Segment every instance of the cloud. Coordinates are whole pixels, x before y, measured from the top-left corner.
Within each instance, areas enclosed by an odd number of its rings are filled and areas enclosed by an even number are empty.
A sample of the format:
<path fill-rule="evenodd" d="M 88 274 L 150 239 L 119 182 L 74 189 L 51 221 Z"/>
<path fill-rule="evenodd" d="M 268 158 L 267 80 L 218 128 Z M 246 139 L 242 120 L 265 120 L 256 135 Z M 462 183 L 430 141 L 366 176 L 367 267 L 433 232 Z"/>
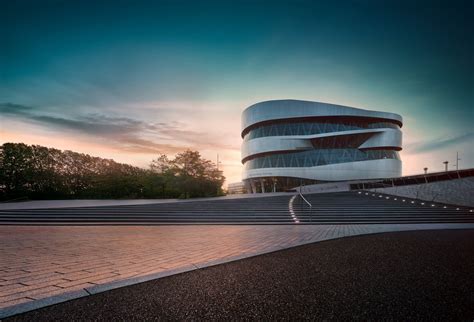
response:
<path fill-rule="evenodd" d="M 8 103 L 0 103 L 0 114 L 15 115 L 27 115 L 31 112 L 33 108 L 30 106 L 26 106 L 18 104 Z"/>
<path fill-rule="evenodd" d="M 31 106 L 9 103 L 0 103 L 0 115 L 11 117 L 43 126 L 57 131 L 68 132 L 90 137 L 121 150 L 134 153 L 155 154 L 159 153 L 172 154 L 182 151 L 188 148 L 197 149 L 215 148 L 229 150 L 236 149 L 233 146 L 226 144 L 206 133 L 189 130 L 184 124 L 175 121 L 167 122 L 147 122 L 127 117 L 117 116 L 110 116 L 94 113 L 82 115 L 58 115 L 39 110 Z"/>
<path fill-rule="evenodd" d="M 471 132 L 453 137 L 447 138 L 428 141 L 415 143 L 411 144 L 406 147 L 407 150 L 413 153 L 420 153 L 431 152 L 454 146 L 461 143 L 470 142 L 474 141 L 474 132 Z"/>

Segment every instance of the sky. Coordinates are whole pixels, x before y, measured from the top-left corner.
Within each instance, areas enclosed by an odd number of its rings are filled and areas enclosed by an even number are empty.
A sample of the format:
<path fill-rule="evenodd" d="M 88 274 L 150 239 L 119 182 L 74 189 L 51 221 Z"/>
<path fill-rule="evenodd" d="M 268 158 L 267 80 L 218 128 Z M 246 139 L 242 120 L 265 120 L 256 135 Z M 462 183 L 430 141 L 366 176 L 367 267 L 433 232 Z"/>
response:
<path fill-rule="evenodd" d="M 474 1 L 468 1 L 269 1 L 18 1 L 3 2 L 0 16 L 0 142 L 21 142 L 77 151 L 143 167 L 160 154 L 173 155 L 188 148 L 200 151 L 203 156 L 215 162 L 218 154 L 227 182 L 239 182 L 242 169 L 240 158 L 240 115 L 245 108 L 260 101 L 276 99 L 303 99 L 397 113 L 403 116 L 403 175 L 421 173 L 426 166 L 431 172 L 444 170 L 443 161 L 448 160 L 452 169 L 459 151 L 461 168 L 474 167 Z"/>

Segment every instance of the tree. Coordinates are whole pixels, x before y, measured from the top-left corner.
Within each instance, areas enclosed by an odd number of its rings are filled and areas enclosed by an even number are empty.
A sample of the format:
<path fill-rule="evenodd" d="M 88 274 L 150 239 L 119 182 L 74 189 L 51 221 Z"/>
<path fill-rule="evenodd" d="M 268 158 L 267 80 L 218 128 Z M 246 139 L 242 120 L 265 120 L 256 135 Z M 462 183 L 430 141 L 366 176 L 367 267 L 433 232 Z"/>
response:
<path fill-rule="evenodd" d="M 213 196 L 222 194 L 221 187 L 225 179 L 221 171 L 217 170 L 217 166 L 210 161 L 202 158 L 199 152 L 188 150 L 178 154 L 171 162 L 171 170 L 177 179 L 177 183 L 183 194 L 183 198 L 196 197 Z"/>
<path fill-rule="evenodd" d="M 203 159 L 197 151 L 186 151 L 179 154 L 171 161 L 164 154 L 152 161 L 149 169 L 144 169 L 106 159 L 96 157 L 71 151 L 65 151 L 34 145 L 30 146 L 25 144 L 5 143 L 0 148 L 0 199 L 11 199 L 25 197 L 33 199 L 94 198 L 151 198 L 216 196 L 222 193 L 221 187 L 225 178 L 213 163 L 208 160 Z"/>

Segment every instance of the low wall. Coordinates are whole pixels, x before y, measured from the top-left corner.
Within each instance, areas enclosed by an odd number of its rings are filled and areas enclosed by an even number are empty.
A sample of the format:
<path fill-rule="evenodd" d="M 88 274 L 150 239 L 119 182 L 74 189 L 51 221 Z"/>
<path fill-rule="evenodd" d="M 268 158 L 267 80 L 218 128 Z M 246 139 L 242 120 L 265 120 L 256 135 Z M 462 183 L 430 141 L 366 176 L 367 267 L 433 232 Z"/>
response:
<path fill-rule="evenodd" d="M 455 179 L 422 184 L 390 187 L 384 188 L 371 189 L 369 190 L 409 198 L 414 198 L 428 201 L 432 201 L 463 206 L 474 207 L 474 177 L 469 177 L 467 178 Z"/>
<path fill-rule="evenodd" d="M 346 181 L 347 182 L 338 182 L 326 183 L 310 185 L 302 186 L 300 191 L 304 194 L 309 193 L 325 193 L 334 192 L 349 191 L 350 189 L 350 182 Z M 299 192 L 300 187 L 298 187 L 294 189 Z"/>

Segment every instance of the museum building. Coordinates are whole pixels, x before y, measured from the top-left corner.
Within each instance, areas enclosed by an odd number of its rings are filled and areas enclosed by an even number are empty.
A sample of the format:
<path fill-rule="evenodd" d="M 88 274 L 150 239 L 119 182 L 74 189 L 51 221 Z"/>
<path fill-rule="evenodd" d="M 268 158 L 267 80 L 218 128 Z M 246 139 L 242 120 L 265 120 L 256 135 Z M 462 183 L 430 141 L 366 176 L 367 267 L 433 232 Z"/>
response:
<path fill-rule="evenodd" d="M 287 191 L 298 186 L 326 182 L 401 177 L 402 164 L 398 151 L 402 150 L 402 117 L 398 114 L 368 110 L 319 102 L 295 100 L 274 100 L 257 103 L 244 110 L 242 116 L 242 135 L 243 140 L 241 152 L 242 162 L 244 166 L 243 179 L 247 191 L 254 192 Z"/>

